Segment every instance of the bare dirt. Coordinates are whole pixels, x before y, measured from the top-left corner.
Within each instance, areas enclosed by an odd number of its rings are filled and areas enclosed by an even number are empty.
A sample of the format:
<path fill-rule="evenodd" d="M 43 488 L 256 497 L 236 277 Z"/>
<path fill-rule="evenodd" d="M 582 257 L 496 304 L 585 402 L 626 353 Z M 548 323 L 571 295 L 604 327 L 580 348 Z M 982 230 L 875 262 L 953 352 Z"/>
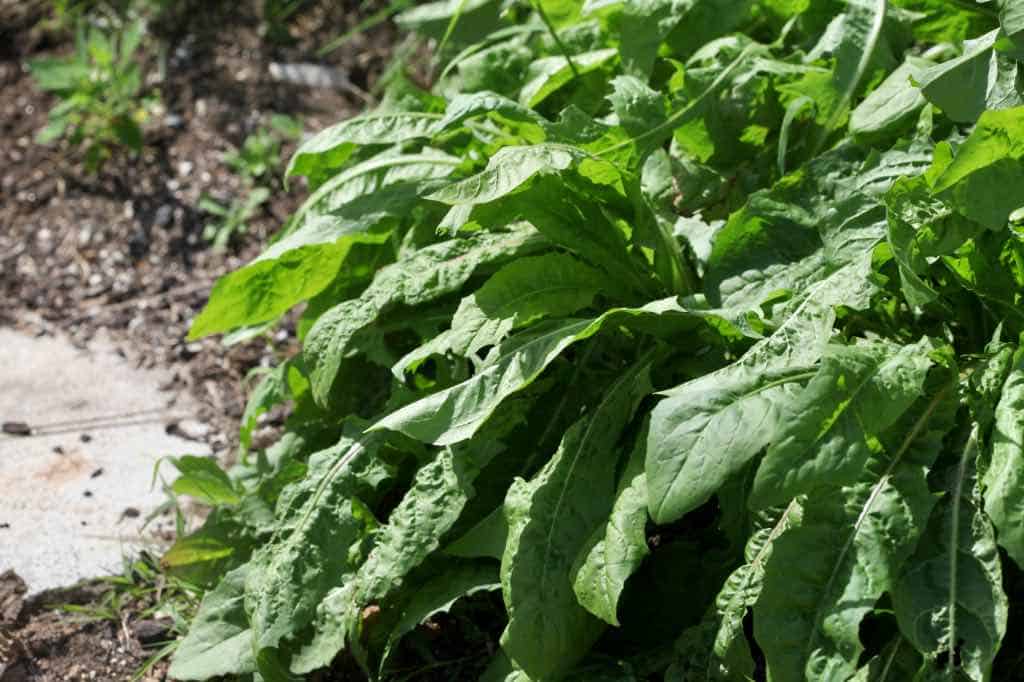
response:
<path fill-rule="evenodd" d="M 270 41 L 260 1 L 179 0 L 168 15 L 149 28 L 158 45 L 146 66 L 148 88 L 159 93 L 165 110 L 146 125 L 143 154 L 115 156 L 96 177 L 85 173 L 78 151 L 63 144 L 41 146 L 34 139 L 55 99 L 35 88 L 26 63 L 35 57 L 64 54 L 72 49 L 71 34 L 50 21 L 50 3 L 43 0 L 0 0 L 0 324 L 39 335 L 65 333 L 84 348 L 101 328 L 131 361 L 142 367 L 162 366 L 173 370 L 171 390 L 188 390 L 200 404 L 202 421 L 214 427 L 202 436 L 223 459 L 229 459 L 245 400 L 245 376 L 254 367 L 271 364 L 295 350 L 294 330 L 286 323 L 273 335 L 224 349 L 217 339 L 186 343 L 187 326 L 202 307 L 215 280 L 251 259 L 305 196 L 301 182 L 288 191 L 274 181 L 272 199 L 249 224 L 249 231 L 222 252 L 211 250 L 201 236 L 207 218 L 197 207 L 203 193 L 225 202 L 243 192 L 242 181 L 224 164 L 224 155 L 279 112 L 299 118 L 311 132 L 361 111 L 385 63 L 394 34 L 387 24 L 362 35 L 324 58 L 315 51 L 378 8 L 358 0 L 307 2 L 287 23 L 288 35 Z M 0 681 L 130 680 L 167 637 L 167 623 L 142 616 L 153 603 L 127 602 L 115 618 L 95 617 L 97 606 L 107 602 L 112 585 L 102 580 L 24 599 L 24 583 L 13 573 L 0 575 Z M 343 90 L 279 83 L 268 74 L 271 62 L 315 62 L 343 70 L 354 87 Z M 277 410 L 264 419 L 256 439 L 271 440 L 285 415 Z M 84 604 L 92 619 L 53 607 L 57 604 Z M 165 665 L 159 662 L 141 680 L 165 680 Z"/>

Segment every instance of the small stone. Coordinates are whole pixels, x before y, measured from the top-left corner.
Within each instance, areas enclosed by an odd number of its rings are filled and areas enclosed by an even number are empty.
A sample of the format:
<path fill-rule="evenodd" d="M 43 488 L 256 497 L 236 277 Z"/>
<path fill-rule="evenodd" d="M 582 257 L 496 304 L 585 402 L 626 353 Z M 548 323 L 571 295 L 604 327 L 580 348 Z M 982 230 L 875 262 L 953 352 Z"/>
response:
<path fill-rule="evenodd" d="M 32 435 L 32 429 L 26 422 L 14 421 L 12 422 L 4 422 L 2 425 L 2 430 L 5 434 L 17 436 L 28 436 Z"/>
<path fill-rule="evenodd" d="M 160 619 L 146 619 L 135 622 L 132 627 L 133 632 L 136 638 L 141 644 L 146 645 L 154 644 L 163 641 L 167 639 L 171 624 L 170 620 Z"/>
<path fill-rule="evenodd" d="M 92 442 L 93 438 L 90 434 L 86 433 L 82 433 L 80 436 L 80 441 L 83 443 L 87 443 Z"/>
<path fill-rule="evenodd" d="M 157 228 L 164 228 L 171 224 L 173 217 L 173 207 L 169 204 L 162 204 L 155 212 L 153 223 Z"/>
<path fill-rule="evenodd" d="M 173 435 L 189 440 L 196 441 L 204 441 L 208 437 L 212 430 L 210 426 L 196 420 L 187 419 L 177 422 L 171 422 L 165 427 L 166 434 Z"/>

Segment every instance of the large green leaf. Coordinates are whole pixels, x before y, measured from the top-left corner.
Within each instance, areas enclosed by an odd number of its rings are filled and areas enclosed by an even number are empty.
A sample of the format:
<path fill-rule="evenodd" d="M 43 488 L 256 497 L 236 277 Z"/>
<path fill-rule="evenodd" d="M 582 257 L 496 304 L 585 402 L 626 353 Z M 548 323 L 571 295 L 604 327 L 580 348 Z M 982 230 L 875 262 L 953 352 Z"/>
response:
<path fill-rule="evenodd" d="M 612 507 L 615 483 L 614 470 L 618 452 L 616 442 L 644 396 L 650 391 L 649 357 L 633 365 L 616 380 L 592 414 L 581 419 L 566 432 L 556 454 L 531 481 L 517 480 L 508 491 L 505 507 L 510 532 L 502 564 L 501 579 L 509 620 L 502 637 L 502 648 L 519 668 L 532 678 L 543 679 L 565 671 L 582 658 L 605 626 L 578 603 L 573 587 L 572 566 L 579 551 L 584 548 L 592 533 L 605 522 Z"/>
<path fill-rule="evenodd" d="M 1024 566 L 1024 495 L 1021 490 L 1024 483 L 1024 398 L 1024 353 L 1018 351 L 1015 355 L 1012 369 L 1002 388 L 1002 394 L 996 407 L 991 449 L 991 461 L 982 481 L 983 487 L 984 508 L 996 529 L 998 542 L 1020 566 Z"/>
<path fill-rule="evenodd" d="M 486 169 L 476 175 L 439 189 L 426 198 L 456 206 L 484 204 L 496 201 L 520 188 L 529 180 L 539 174 L 558 174 L 583 164 L 600 169 L 603 175 L 614 177 L 619 175 L 611 164 L 592 158 L 578 147 L 557 143 L 546 143 L 537 145 L 504 147 L 491 157 Z"/>
<path fill-rule="evenodd" d="M 1024 107 L 989 111 L 982 114 L 970 136 L 958 150 L 952 161 L 935 180 L 931 190 L 938 196 L 964 215 L 994 231 L 1005 228 L 1010 213 L 1024 206 Z"/>
<path fill-rule="evenodd" d="M 940 668 L 951 678 L 958 671 L 977 682 L 990 679 L 991 666 L 1006 630 L 1008 603 L 1002 588 L 1002 573 L 992 524 L 978 507 L 972 494 L 975 462 L 979 453 L 979 434 L 976 426 L 972 431 L 952 471 L 946 496 L 937 507 L 919 544 L 919 549 L 893 589 L 893 605 L 902 633 L 925 657 L 925 668 Z"/>
<path fill-rule="evenodd" d="M 732 215 L 725 227 L 716 234 L 705 274 L 706 293 L 713 304 L 725 307 L 758 307 L 768 299 L 785 295 L 799 301 L 816 284 L 851 267 L 859 267 L 884 237 L 886 228 L 884 211 L 874 196 L 886 190 L 894 178 L 893 170 L 904 170 L 904 159 L 896 155 L 883 159 L 872 168 L 860 168 L 858 155 L 851 148 L 839 148 L 814 160 L 804 168 L 784 178 L 772 189 L 754 193 L 743 208 Z M 842 286 L 829 286 L 820 291 L 836 305 L 866 307 L 870 293 L 863 276 L 854 276 Z"/>
<path fill-rule="evenodd" d="M 319 604 L 343 575 L 354 570 L 358 554 L 349 550 L 363 540 L 374 524 L 359 499 L 393 474 L 382 455 L 386 444 L 382 434 L 362 435 L 358 427 L 350 426 L 347 433 L 337 445 L 311 457 L 307 477 L 284 492 L 278 510 L 284 520 L 274 538 L 254 555 L 246 581 L 245 605 L 253 632 L 252 644 L 258 657 L 263 650 L 275 650 L 287 639 L 297 637 L 313 622 Z"/>
<path fill-rule="evenodd" d="M 713 679 L 723 676 L 730 679 L 743 675 L 752 676 L 754 665 L 745 637 L 743 622 L 748 610 L 759 600 L 764 583 L 765 567 L 772 553 L 776 539 L 793 525 L 801 523 L 802 508 L 795 498 L 786 508 L 763 514 L 756 528 L 751 534 L 744 550 L 744 563 L 729 575 L 716 599 L 717 629 L 712 647 L 713 653 L 707 674 Z"/>
<path fill-rule="evenodd" d="M 646 477 L 644 471 L 646 438 L 641 434 L 620 479 L 613 506 L 606 522 L 595 530 L 577 558 L 573 573 L 573 584 L 578 602 L 591 613 L 612 625 L 620 625 L 617 614 L 618 602 L 627 581 L 648 554 L 646 531 L 648 512 Z"/>
<path fill-rule="evenodd" d="M 191 326 L 190 339 L 273 320 L 301 301 L 308 300 L 328 287 L 336 277 L 353 247 L 359 243 L 378 244 L 386 241 L 387 233 L 374 230 L 386 217 L 401 217 L 417 196 L 424 183 L 450 175 L 458 163 L 458 159 L 442 154 L 421 154 L 370 159 L 332 178 L 308 199 L 292 220 L 293 229 L 266 249 L 260 256 L 245 267 L 221 278 L 213 289 L 209 302 Z"/>
<path fill-rule="evenodd" d="M 535 107 L 561 88 L 574 80 L 578 75 L 583 76 L 603 67 L 618 55 L 618 49 L 606 48 L 569 56 L 570 63 L 565 56 L 544 57 L 533 61 L 530 65 L 527 76 L 528 80 L 520 92 L 519 100 L 524 106 Z"/>
<path fill-rule="evenodd" d="M 204 680 L 223 675 L 242 675 L 253 672 L 256 666 L 252 648 L 252 636 L 243 603 L 245 582 L 250 569 L 248 565 L 243 565 L 226 575 L 215 589 L 206 594 L 185 638 L 179 644 L 175 652 L 171 667 L 168 672 L 171 677 L 182 680 Z"/>
<path fill-rule="evenodd" d="M 927 102 L 920 90 L 912 85 L 912 81 L 919 81 L 923 76 L 925 70 L 933 66 L 933 62 L 919 57 L 909 56 L 900 67 L 895 70 L 852 111 L 849 124 L 850 133 L 858 139 L 870 142 L 881 141 L 897 136 L 911 127 L 917 115 Z"/>
<path fill-rule="evenodd" d="M 977 39 L 966 41 L 962 55 L 928 69 L 920 78 L 920 86 L 925 97 L 937 106 L 951 119 L 958 122 L 974 122 L 987 109 L 997 109 L 1022 105 L 1024 101 L 1016 86 L 1019 66 L 1013 58 L 1002 54 L 994 48 L 1000 31 L 995 30 Z"/>
<path fill-rule="evenodd" d="M 695 4 L 698 0 L 636 0 L 625 4 L 619 21 L 620 47 L 624 69 L 628 74 L 641 78 L 647 78 L 651 72 L 659 46 L 665 38 Z"/>
<path fill-rule="evenodd" d="M 799 384 L 813 376 L 813 366 L 820 356 L 831 333 L 834 316 L 830 308 L 809 302 L 770 337 L 754 345 L 738 362 L 700 377 L 668 391 L 652 412 L 647 448 L 646 474 L 651 515 L 657 523 L 669 523 L 706 502 L 727 479 L 741 469 L 768 444 L 783 425 L 781 418 L 783 406 L 797 397 Z"/>
<path fill-rule="evenodd" d="M 247 267 L 224 276 L 215 285 L 206 306 L 193 322 L 188 338 L 193 339 L 273 320 L 301 301 L 311 298 L 329 286 L 348 255 L 359 244 L 381 244 L 387 239 L 387 234 L 339 233 L 335 221 L 325 218 L 307 224 L 308 228 L 301 234 L 296 233 L 290 243 L 293 248 L 282 252 L 275 258 L 261 258 Z"/>
<path fill-rule="evenodd" d="M 593 336 L 606 326 L 622 325 L 650 333 L 668 336 L 691 330 L 700 325 L 702 320 L 717 317 L 712 313 L 684 309 L 673 299 L 666 299 L 633 309 L 612 309 L 594 319 L 578 319 L 570 318 L 538 324 L 508 339 L 493 350 L 484 364 L 473 377 L 448 389 L 437 392 L 391 413 L 376 423 L 373 428 L 394 430 L 423 442 L 445 445 L 471 438 L 505 399 L 529 385 L 569 346 Z"/>
<path fill-rule="evenodd" d="M 932 362 L 928 355 L 933 343 L 924 339 L 918 343 L 901 347 L 886 343 L 867 343 L 850 346 L 830 345 L 823 354 L 820 368 L 797 399 L 788 402 L 782 409 L 781 421 L 784 425 L 777 433 L 758 469 L 751 495 L 751 505 L 764 507 L 782 503 L 822 485 L 852 485 L 862 474 L 865 464 L 875 449 L 876 438 L 900 417 L 921 394 L 926 376 Z"/>
<path fill-rule="evenodd" d="M 434 354 L 452 353 L 464 357 L 471 357 L 483 349 L 498 344 L 514 329 L 526 326 L 543 318 L 567 316 L 589 306 L 595 297 L 606 285 L 601 273 L 570 255 L 562 253 L 550 253 L 538 256 L 522 258 L 503 267 L 472 295 L 463 299 L 451 322 L 451 327 L 402 359 L 395 369 L 399 373 Z"/>
<path fill-rule="evenodd" d="M 765 654 L 771 680 L 823 679 L 846 679 L 855 673 L 862 648 L 859 625 L 881 595 L 895 586 L 901 568 L 913 552 L 935 502 L 925 476 L 940 450 L 943 435 L 949 427 L 949 392 L 946 388 L 918 406 L 884 442 L 887 449 L 869 459 L 853 486 L 831 488 L 804 501 L 801 521 L 778 537 L 766 566 L 762 592 L 754 608 L 754 634 Z"/>

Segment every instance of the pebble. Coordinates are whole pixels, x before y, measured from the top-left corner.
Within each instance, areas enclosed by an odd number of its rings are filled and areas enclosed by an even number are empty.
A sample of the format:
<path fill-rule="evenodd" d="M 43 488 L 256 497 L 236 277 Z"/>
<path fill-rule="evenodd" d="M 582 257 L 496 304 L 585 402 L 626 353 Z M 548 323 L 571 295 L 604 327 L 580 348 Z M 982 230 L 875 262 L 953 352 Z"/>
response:
<path fill-rule="evenodd" d="M 188 419 L 177 422 L 172 422 L 167 425 L 165 430 L 168 434 L 178 436 L 187 440 L 198 441 L 204 441 L 212 430 L 210 426 L 196 420 Z"/>

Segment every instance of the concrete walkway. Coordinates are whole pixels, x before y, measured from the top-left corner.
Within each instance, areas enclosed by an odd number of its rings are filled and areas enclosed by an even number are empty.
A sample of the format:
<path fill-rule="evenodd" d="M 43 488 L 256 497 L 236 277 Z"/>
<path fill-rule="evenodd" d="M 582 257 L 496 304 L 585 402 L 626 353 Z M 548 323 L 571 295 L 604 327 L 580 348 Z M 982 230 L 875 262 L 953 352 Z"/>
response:
<path fill-rule="evenodd" d="M 122 570 L 122 557 L 141 546 L 153 546 L 156 520 L 143 532 L 144 517 L 166 499 L 160 489 L 150 490 L 154 464 L 164 455 L 207 454 L 208 446 L 169 435 L 164 430 L 170 420 L 188 416 L 190 406 L 179 401 L 169 408 L 173 394 L 158 390 L 165 377 L 162 373 L 135 369 L 103 342 L 95 341 L 88 352 L 80 351 L 62 339 L 48 337 L 34 338 L 0 327 L 0 421 L 16 432 L 18 421 L 31 428 L 31 435 L 0 434 L 0 572 L 11 567 L 27 582 L 31 593 Z M 173 468 L 167 463 L 160 468 L 172 480 Z"/>

